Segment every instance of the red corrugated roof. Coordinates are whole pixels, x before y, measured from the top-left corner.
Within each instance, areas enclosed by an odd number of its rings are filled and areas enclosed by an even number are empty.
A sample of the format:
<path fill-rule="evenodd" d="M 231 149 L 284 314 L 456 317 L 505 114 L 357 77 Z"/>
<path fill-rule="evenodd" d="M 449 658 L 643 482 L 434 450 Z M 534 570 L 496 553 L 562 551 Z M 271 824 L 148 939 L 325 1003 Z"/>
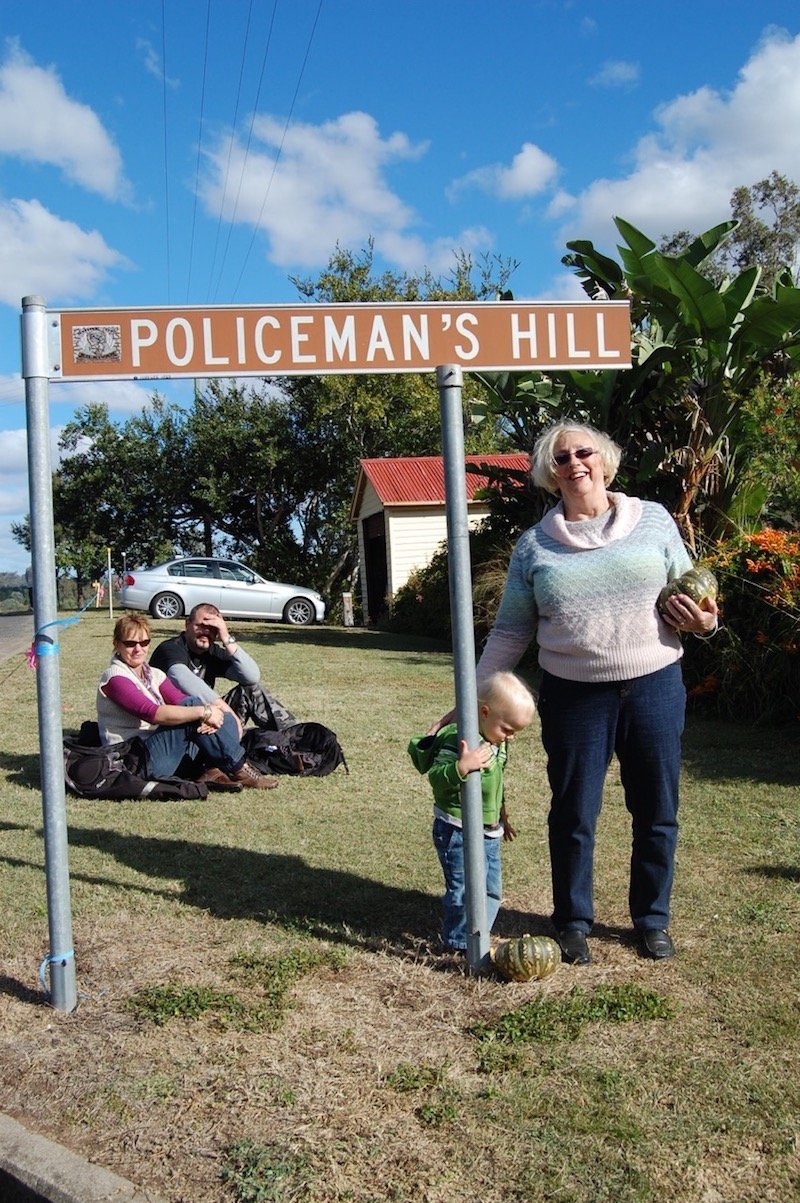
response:
<path fill-rule="evenodd" d="M 357 513 L 366 479 L 372 484 L 383 505 L 445 504 L 444 462 L 442 457 L 400 457 L 361 460 L 359 476 L 352 513 Z M 527 471 L 530 466 L 529 455 L 522 453 L 471 455 L 465 457 L 465 463 Z M 476 491 L 485 487 L 489 479 L 484 475 L 466 473 L 467 500 L 472 500 Z"/>

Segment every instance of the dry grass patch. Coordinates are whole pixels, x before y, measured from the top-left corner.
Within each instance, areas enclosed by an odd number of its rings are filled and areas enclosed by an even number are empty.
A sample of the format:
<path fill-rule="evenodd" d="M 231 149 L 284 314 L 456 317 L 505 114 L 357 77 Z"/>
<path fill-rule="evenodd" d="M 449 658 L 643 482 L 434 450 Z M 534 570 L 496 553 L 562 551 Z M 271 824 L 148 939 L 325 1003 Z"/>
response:
<path fill-rule="evenodd" d="M 797 1137 L 800 1110 L 798 782 L 798 733 L 756 733 L 712 723 L 689 724 L 674 925 L 679 957 L 660 966 L 637 957 L 625 911 L 629 833 L 617 777 L 611 773 L 599 836 L 594 964 L 586 970 L 564 967 L 540 985 L 470 979 L 459 961 L 433 952 L 441 886 L 430 838 L 429 789 L 405 759 L 406 739 L 450 704 L 451 659 L 434 645 L 361 631 L 297 630 L 249 624 L 241 632 L 271 687 L 299 715 L 336 729 L 352 770 L 321 780 L 285 781 L 267 797 L 220 796 L 201 803 L 68 804 L 73 917 L 80 1000 L 73 1015 L 58 1015 L 42 998 L 35 975 L 47 943 L 33 676 L 19 671 L 0 703 L 4 731 L 0 926 L 5 954 L 0 1002 L 0 1106 L 23 1122 L 175 1203 L 302 1200 L 312 1203 L 661 1203 L 783 1203 L 800 1192 Z M 506 899 L 499 934 L 548 933 L 547 797 L 539 739 L 531 732 L 514 747 L 507 781 L 519 838 L 504 856 Z M 91 714 L 96 678 L 109 653 L 108 619 L 92 613 L 62 637 L 62 679 L 66 727 Z"/>

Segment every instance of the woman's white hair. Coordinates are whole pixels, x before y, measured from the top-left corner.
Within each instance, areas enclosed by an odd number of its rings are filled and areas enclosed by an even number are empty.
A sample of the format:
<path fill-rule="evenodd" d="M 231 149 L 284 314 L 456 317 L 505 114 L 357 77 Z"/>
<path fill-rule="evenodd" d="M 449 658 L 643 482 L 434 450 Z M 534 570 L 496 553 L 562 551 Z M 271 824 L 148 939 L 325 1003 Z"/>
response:
<path fill-rule="evenodd" d="M 559 494 L 559 481 L 553 456 L 556 444 L 562 436 L 576 434 L 586 439 L 586 446 L 591 447 L 599 453 L 603 466 L 605 486 L 609 486 L 615 477 L 622 455 L 622 450 L 610 437 L 593 426 L 576 420 L 560 419 L 545 430 L 535 442 L 531 456 L 531 476 L 534 484 L 553 494 Z"/>

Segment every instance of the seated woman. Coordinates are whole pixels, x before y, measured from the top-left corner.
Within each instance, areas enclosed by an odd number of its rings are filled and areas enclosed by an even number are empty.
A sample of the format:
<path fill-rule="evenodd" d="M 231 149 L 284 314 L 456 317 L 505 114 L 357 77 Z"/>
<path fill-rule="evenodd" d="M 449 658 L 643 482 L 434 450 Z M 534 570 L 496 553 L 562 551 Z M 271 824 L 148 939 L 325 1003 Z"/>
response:
<path fill-rule="evenodd" d="M 201 770 L 197 778 L 213 786 L 270 789 L 278 784 L 276 779 L 259 773 L 249 764 L 239 738 L 235 717 L 217 702 L 211 703 L 186 695 L 146 661 L 151 635 L 148 617 L 138 614 L 124 614 L 116 623 L 113 636 L 114 654 L 109 666 L 101 674 L 97 695 L 98 724 L 102 743 L 122 742 L 136 736 L 143 741 L 148 775 L 156 778 L 173 776 L 186 756 Z"/>

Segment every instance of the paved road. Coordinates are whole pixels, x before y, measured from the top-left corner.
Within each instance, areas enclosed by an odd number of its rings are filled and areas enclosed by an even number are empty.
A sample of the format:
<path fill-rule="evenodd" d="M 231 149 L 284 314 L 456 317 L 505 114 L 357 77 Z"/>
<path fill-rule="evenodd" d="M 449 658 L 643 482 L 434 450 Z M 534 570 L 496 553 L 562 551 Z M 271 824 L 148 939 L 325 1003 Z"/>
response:
<path fill-rule="evenodd" d="M 32 642 L 34 633 L 33 614 L 15 614 L 11 615 L 0 615 L 0 663 L 13 655 L 27 651 Z"/>

